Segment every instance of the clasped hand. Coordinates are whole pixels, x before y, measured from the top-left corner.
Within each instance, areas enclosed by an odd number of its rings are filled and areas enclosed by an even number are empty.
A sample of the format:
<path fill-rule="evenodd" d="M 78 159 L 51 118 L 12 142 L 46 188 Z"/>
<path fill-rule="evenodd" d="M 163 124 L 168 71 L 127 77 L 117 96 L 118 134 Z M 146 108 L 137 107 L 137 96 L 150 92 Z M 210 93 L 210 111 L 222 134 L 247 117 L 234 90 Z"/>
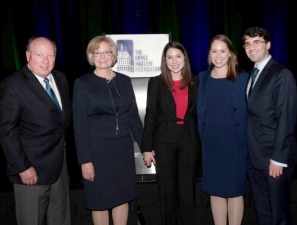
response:
<path fill-rule="evenodd" d="M 154 155 L 155 157 L 155 153 L 153 149 L 152 152 L 143 152 L 143 156 L 144 164 L 149 167 L 150 166 L 151 166 L 152 161 L 155 165 L 156 163 L 156 161 Z"/>

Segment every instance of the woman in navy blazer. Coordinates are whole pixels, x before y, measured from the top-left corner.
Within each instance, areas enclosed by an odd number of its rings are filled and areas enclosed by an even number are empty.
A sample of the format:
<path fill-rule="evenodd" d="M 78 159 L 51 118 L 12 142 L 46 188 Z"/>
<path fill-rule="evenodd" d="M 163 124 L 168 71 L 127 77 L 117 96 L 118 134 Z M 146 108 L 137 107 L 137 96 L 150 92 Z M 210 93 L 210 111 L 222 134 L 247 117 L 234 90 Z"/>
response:
<path fill-rule="evenodd" d="M 238 66 L 236 54 L 232 44 L 229 38 L 223 35 L 216 35 L 210 42 L 210 47 L 208 59 L 209 66 L 209 70 L 201 72 L 199 75 L 200 83 L 198 93 L 198 101 L 197 105 L 199 134 L 202 144 L 202 170 L 203 168 L 201 190 L 210 195 L 213 218 L 216 225 L 226 225 L 228 214 L 229 224 L 241 224 L 244 208 L 243 195 L 245 191 L 247 175 L 247 157 L 248 153 L 247 144 L 247 120 L 246 97 L 245 91 L 248 77 L 248 73 L 243 73 L 242 69 Z"/>
<path fill-rule="evenodd" d="M 200 149 L 197 125 L 196 102 L 196 98 L 198 83 L 196 77 L 192 77 L 188 56 L 184 46 L 176 42 L 169 42 L 164 48 L 162 55 L 161 70 L 162 72 L 160 76 L 150 78 L 148 85 L 146 110 L 143 141 L 143 147 L 142 147 L 145 164 L 149 167 L 152 162 L 156 163 L 156 171 L 161 203 L 161 224 L 172 225 L 177 225 L 178 211 L 181 219 L 181 224 L 186 225 L 195 225 L 195 197 L 196 173 L 199 157 Z"/>
<path fill-rule="evenodd" d="M 128 76 L 118 73 L 113 72 L 111 68 L 117 60 L 117 50 L 116 45 L 113 40 L 108 37 L 102 36 L 97 36 L 90 41 L 86 51 L 88 60 L 91 65 L 95 65 L 95 71 L 87 74 L 76 79 L 74 84 L 73 105 L 75 139 L 78 161 L 81 166 L 82 173 L 84 180 L 84 190 L 86 198 L 86 207 L 92 211 L 92 216 L 94 225 L 109 225 L 109 216 L 108 209 L 112 210 L 113 225 L 122 225 L 127 223 L 128 213 L 128 202 L 134 200 L 138 195 L 134 157 L 134 149 L 130 129 L 139 146 L 141 146 L 141 140 L 143 131 L 143 127 L 139 116 L 131 80 Z"/>

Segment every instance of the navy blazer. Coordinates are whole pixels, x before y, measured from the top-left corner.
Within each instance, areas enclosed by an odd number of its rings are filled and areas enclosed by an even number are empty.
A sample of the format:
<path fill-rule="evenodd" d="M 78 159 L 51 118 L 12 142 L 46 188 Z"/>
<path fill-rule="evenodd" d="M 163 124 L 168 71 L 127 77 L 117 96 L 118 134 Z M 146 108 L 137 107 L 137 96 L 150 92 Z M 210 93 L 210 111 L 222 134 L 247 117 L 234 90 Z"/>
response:
<path fill-rule="evenodd" d="M 75 135 L 75 140 L 78 159 L 79 164 L 87 163 L 92 161 L 91 153 L 94 149 L 90 149 L 90 139 L 94 137 L 103 138 L 113 138 L 122 137 L 127 135 L 131 135 L 131 131 L 140 148 L 141 146 L 141 140 L 143 132 L 143 126 L 139 115 L 134 92 L 132 85 L 131 78 L 121 73 L 116 73 L 116 77 L 110 82 L 114 82 L 116 88 L 121 97 L 122 103 L 121 107 L 118 113 L 118 122 L 120 133 L 116 135 L 116 117 L 112 101 L 107 84 L 106 79 L 98 77 L 92 72 L 78 78 L 74 81 L 73 102 L 73 115 Z"/>
<path fill-rule="evenodd" d="M 253 166 L 258 169 L 264 170 L 268 170 L 271 159 L 277 162 L 286 164 L 289 166 L 296 164 L 297 160 L 296 154 L 297 152 L 295 132 L 297 113 L 297 96 L 295 79 L 292 73 L 287 69 L 275 61 L 271 58 L 262 71 L 255 85 L 248 101 L 248 111 L 249 115 L 248 124 L 248 140 L 250 160 Z"/>
<path fill-rule="evenodd" d="M 236 129 L 237 138 L 239 146 L 247 144 L 247 119 L 246 96 L 246 89 L 248 78 L 248 73 L 242 73 L 237 75 L 237 81 L 229 81 L 233 83 L 233 105 L 234 125 Z M 198 101 L 197 105 L 198 119 L 198 125 L 199 135 L 202 140 L 203 134 L 203 129 L 205 116 L 206 96 L 206 90 L 208 87 L 209 80 L 211 79 L 211 70 L 202 71 L 198 76 L 200 80 L 200 84 L 198 90 Z"/>
<path fill-rule="evenodd" d="M 52 71 L 52 74 L 58 89 L 61 98 L 63 110 L 63 118 L 60 114 L 55 104 L 40 83 L 36 77 L 26 65 L 19 71 L 7 77 L 1 82 L 0 89 L 0 137 L 2 148 L 6 157 L 7 163 L 7 172 L 10 182 L 22 184 L 19 174 L 32 166 L 35 168 L 38 178 L 36 185 L 42 185 L 54 183 L 60 175 L 62 168 L 67 131 L 71 122 L 72 111 L 67 80 L 64 74 L 56 70 Z"/>

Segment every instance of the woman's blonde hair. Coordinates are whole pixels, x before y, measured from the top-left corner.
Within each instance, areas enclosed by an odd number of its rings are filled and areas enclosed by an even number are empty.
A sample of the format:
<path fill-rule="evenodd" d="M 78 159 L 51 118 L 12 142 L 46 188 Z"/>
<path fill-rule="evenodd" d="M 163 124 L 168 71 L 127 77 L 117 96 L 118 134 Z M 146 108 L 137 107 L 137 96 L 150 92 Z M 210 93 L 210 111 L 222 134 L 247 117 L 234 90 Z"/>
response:
<path fill-rule="evenodd" d="M 115 43 L 111 38 L 104 36 L 97 36 L 95 37 L 89 41 L 86 51 L 87 61 L 88 59 L 89 64 L 93 66 L 94 64 L 93 56 L 93 52 L 99 48 L 101 43 L 103 43 L 104 42 L 108 44 L 111 49 L 112 53 L 112 66 L 116 63 L 118 54 L 117 47 Z"/>

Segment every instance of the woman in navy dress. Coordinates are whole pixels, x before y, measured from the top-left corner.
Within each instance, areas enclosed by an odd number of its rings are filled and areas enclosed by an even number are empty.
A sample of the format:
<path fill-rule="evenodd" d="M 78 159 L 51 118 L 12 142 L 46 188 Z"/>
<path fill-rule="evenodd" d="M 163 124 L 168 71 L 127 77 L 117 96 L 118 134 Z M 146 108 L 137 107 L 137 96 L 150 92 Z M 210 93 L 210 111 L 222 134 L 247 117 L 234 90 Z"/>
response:
<path fill-rule="evenodd" d="M 229 38 L 223 35 L 217 35 L 211 39 L 208 58 L 209 70 L 199 73 L 200 85 L 198 91 L 197 109 L 198 115 L 198 125 L 199 133 L 202 143 L 202 167 L 203 169 L 201 190 L 210 195 L 211 207 L 215 225 L 226 225 L 228 215 L 229 224 L 240 225 L 242 219 L 244 208 L 243 195 L 246 191 L 247 169 L 247 158 L 248 154 L 246 134 L 247 130 L 246 88 L 248 76 L 238 65 L 237 58 L 234 48 Z"/>
<path fill-rule="evenodd" d="M 89 43 L 86 52 L 90 65 L 95 65 L 94 71 L 76 79 L 74 84 L 73 103 L 75 140 L 78 159 L 84 180 L 84 191 L 86 199 L 86 207 L 92 211 L 92 217 L 95 225 L 109 225 L 109 217 L 108 210 L 112 209 L 113 225 L 122 225 L 127 223 L 128 213 L 128 203 L 138 197 L 135 166 L 133 142 L 130 131 L 131 130 L 135 139 L 140 147 L 143 130 L 143 126 L 139 116 L 131 80 L 128 76 L 118 73 L 113 72 L 111 68 L 117 60 L 117 49 L 115 44 L 112 39 L 103 36 L 99 36 L 92 39 Z"/>

